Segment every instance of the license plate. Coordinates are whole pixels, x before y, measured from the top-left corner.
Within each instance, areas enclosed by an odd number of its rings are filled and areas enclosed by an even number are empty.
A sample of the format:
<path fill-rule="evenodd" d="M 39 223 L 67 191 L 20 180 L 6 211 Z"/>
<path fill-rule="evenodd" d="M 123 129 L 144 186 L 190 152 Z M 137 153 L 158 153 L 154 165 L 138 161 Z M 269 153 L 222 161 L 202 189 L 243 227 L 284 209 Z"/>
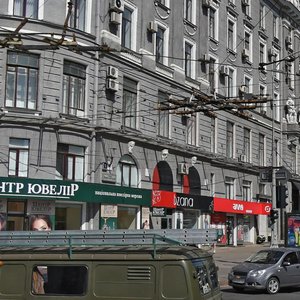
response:
<path fill-rule="evenodd" d="M 234 278 L 233 278 L 232 282 L 234 283 L 241 284 L 245 283 L 245 280 L 241 278 L 238 276 Z"/>

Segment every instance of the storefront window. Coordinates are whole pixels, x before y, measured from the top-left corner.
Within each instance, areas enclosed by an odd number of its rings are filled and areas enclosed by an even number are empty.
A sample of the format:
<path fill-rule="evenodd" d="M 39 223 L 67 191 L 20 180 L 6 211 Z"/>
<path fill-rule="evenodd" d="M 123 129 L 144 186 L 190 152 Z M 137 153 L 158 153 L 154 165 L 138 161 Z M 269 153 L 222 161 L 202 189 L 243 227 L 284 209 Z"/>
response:
<path fill-rule="evenodd" d="M 8 201 L 7 206 L 7 214 L 8 212 L 7 221 L 7 230 L 11 231 L 20 230 L 25 230 L 27 226 L 25 223 L 25 201 Z"/>
<path fill-rule="evenodd" d="M 74 204 L 66 204 L 60 203 L 62 204 L 57 204 L 55 210 L 55 229 L 58 230 L 79 230 L 81 229 L 82 221 L 81 214 L 82 216 L 82 205 Z"/>
<path fill-rule="evenodd" d="M 117 229 L 136 229 L 137 225 L 137 213 L 138 209 L 135 207 L 130 207 L 120 206 L 119 205 L 118 210 Z"/>
<path fill-rule="evenodd" d="M 183 229 L 197 229 L 198 227 L 198 211 L 194 210 L 184 210 L 183 213 Z"/>

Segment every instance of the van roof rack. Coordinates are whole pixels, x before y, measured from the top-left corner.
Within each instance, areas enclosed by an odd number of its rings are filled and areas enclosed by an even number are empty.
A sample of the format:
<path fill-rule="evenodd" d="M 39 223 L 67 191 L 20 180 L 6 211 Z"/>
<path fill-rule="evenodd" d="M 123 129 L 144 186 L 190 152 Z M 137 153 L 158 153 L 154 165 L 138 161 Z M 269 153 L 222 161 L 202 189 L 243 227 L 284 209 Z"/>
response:
<path fill-rule="evenodd" d="M 176 229 L 156 230 L 149 229 L 151 230 L 113 230 L 109 231 L 101 230 L 76 230 L 64 231 L 60 230 L 48 231 L 4 231 L 0 232 L 0 249 L 10 248 L 39 247 L 67 247 L 70 255 L 72 254 L 72 248 L 78 246 L 82 247 L 86 246 L 131 245 L 152 245 L 155 253 L 157 245 L 185 245 L 212 244 L 216 242 L 217 238 L 217 229 L 184 229 L 180 230 Z"/>

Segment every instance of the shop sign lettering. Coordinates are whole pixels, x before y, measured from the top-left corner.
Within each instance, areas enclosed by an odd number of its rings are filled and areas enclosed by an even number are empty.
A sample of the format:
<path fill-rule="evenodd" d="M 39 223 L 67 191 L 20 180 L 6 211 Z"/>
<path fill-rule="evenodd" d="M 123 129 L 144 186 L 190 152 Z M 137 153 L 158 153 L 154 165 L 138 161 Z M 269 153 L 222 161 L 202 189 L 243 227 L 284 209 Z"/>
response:
<path fill-rule="evenodd" d="M 193 198 L 178 196 L 174 198 L 175 202 L 175 203 L 177 207 L 188 207 L 192 208 L 194 205 L 194 200 Z"/>
<path fill-rule="evenodd" d="M 46 196 L 74 196 L 76 192 L 80 188 L 78 184 L 63 185 L 49 184 L 28 183 L 26 186 L 24 183 L 12 182 L 0 182 L 0 193 L 15 194 L 37 195 Z"/>
<path fill-rule="evenodd" d="M 239 211 L 243 211 L 244 209 L 244 208 L 243 204 L 238 204 L 234 203 L 233 205 L 233 209 Z"/>

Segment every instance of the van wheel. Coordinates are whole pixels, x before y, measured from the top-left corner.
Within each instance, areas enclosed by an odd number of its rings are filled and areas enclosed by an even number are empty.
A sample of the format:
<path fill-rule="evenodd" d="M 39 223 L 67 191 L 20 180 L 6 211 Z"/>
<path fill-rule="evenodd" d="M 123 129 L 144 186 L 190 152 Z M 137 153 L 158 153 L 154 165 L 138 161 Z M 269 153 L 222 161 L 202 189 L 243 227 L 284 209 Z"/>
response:
<path fill-rule="evenodd" d="M 233 289 L 238 292 L 242 292 L 244 289 L 245 288 L 241 287 L 234 286 Z"/>
<path fill-rule="evenodd" d="M 275 294 L 279 291 L 280 287 L 280 285 L 279 280 L 275 277 L 271 277 L 267 282 L 266 289 L 267 287 L 267 292 L 270 294 Z"/>

